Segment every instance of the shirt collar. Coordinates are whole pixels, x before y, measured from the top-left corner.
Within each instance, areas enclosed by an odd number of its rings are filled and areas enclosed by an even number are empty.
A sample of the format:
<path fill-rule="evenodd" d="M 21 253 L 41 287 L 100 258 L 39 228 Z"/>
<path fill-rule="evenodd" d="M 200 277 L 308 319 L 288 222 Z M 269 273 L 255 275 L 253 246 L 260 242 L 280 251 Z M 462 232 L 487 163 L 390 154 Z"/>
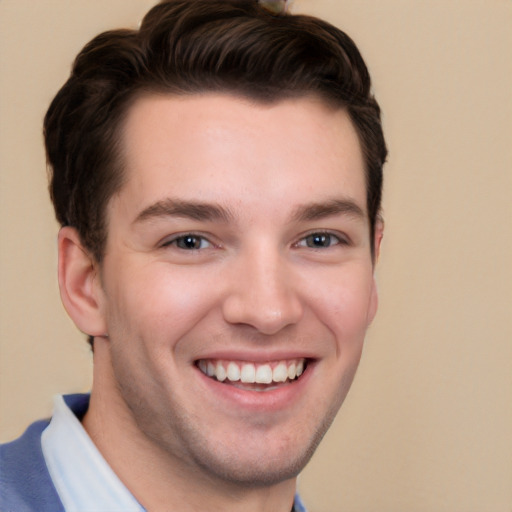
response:
<path fill-rule="evenodd" d="M 42 447 L 44 458 L 54 485 L 66 512 L 77 512 L 85 510 L 95 511 L 106 510 L 114 512 L 144 512 L 144 508 L 139 504 L 113 471 L 102 456 L 71 409 L 66 404 L 62 395 L 57 395 L 54 400 L 54 411 L 52 419 L 49 425 L 42 434 Z"/>
<path fill-rule="evenodd" d="M 294 506 L 292 510 L 292 512 L 307 512 L 307 511 L 298 493 L 297 495 L 296 493 L 294 501 Z"/>
<path fill-rule="evenodd" d="M 100 453 L 71 409 L 66 403 L 62 394 L 54 397 L 54 409 L 52 419 L 49 425 L 42 434 L 42 449 L 46 464 L 57 492 L 66 512 L 95 511 L 107 510 L 113 512 L 145 512 L 144 508 L 139 504 L 113 471 Z M 295 497 L 293 512 L 307 512 L 297 493 Z"/>

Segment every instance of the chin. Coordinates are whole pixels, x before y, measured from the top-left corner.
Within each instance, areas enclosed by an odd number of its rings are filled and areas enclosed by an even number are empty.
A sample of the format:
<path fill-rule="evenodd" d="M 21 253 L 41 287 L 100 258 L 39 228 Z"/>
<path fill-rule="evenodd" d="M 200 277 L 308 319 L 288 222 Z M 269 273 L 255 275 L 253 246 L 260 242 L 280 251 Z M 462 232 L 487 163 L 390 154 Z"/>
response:
<path fill-rule="evenodd" d="M 237 444 L 224 440 L 220 442 L 214 442 L 196 438 L 194 443 L 188 445 L 194 447 L 191 456 L 203 474 L 209 474 L 214 478 L 232 486 L 249 488 L 268 487 L 297 477 L 308 463 L 336 415 L 334 411 L 314 430 L 312 434 L 299 436 L 291 435 L 279 440 L 277 435 L 273 438 L 270 432 L 267 437 L 251 436 L 248 432 L 246 442 L 243 446 L 243 451 L 234 449 Z"/>
<path fill-rule="evenodd" d="M 267 453 L 260 453 L 248 460 L 242 460 L 236 456 L 229 458 L 211 454 L 196 461 L 204 473 L 216 474 L 214 476 L 229 485 L 248 488 L 268 487 L 279 484 L 284 481 L 296 478 L 309 461 L 319 441 L 315 445 L 311 445 L 306 449 L 302 448 L 297 452 L 277 457 Z"/>

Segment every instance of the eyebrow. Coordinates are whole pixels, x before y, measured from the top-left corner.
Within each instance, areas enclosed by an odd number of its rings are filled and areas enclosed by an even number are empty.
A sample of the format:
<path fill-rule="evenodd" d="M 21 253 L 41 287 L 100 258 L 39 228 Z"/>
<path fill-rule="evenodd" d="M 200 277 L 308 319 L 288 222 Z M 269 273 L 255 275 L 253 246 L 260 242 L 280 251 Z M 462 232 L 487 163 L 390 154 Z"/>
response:
<path fill-rule="evenodd" d="M 221 221 L 228 223 L 234 219 L 234 215 L 227 209 L 221 206 L 212 204 L 192 201 L 186 201 L 169 198 L 157 202 L 149 206 L 140 212 L 134 220 L 134 224 L 140 223 L 152 219 L 173 216 L 178 217 L 187 218 L 199 221 Z M 314 221 L 337 215 L 347 215 L 357 219 L 364 220 L 366 216 L 362 208 L 353 201 L 348 199 L 333 199 L 326 202 L 310 203 L 298 206 L 294 211 L 292 215 L 292 220 L 297 222 Z"/>
<path fill-rule="evenodd" d="M 210 221 L 219 220 L 225 222 L 229 222 L 233 217 L 230 211 L 220 206 L 207 203 L 197 202 L 192 202 L 168 198 L 157 202 L 151 205 L 140 212 L 135 219 L 133 223 L 138 223 L 156 218 L 172 216 L 187 218 L 199 221 Z"/>
<path fill-rule="evenodd" d="M 292 217 L 296 221 L 312 221 L 324 219 L 324 218 L 339 215 L 347 215 L 359 220 L 366 220 L 366 215 L 362 208 L 353 201 L 349 199 L 333 199 L 326 202 L 308 204 L 297 207 Z"/>

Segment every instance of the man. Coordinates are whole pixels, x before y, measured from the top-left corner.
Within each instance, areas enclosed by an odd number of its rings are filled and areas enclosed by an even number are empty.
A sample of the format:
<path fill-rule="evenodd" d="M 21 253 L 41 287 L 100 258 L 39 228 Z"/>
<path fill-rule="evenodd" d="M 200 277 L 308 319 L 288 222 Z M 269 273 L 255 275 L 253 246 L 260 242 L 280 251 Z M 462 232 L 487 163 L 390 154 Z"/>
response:
<path fill-rule="evenodd" d="M 385 147 L 378 106 L 370 92 L 370 76 L 356 47 L 344 33 L 319 19 L 274 12 L 252 0 L 171 0 L 160 3 L 147 14 L 138 31 L 120 30 L 97 35 L 77 56 L 71 76 L 53 101 L 45 118 L 45 140 L 51 175 L 50 193 L 59 223 L 59 283 L 64 306 L 79 329 L 88 335 L 95 355 L 92 394 L 57 397 L 52 421 L 33 424 L 21 438 L 1 448 L 0 511 L 141 510 L 304 511 L 296 492 L 296 480 L 340 408 L 357 369 L 366 330 L 376 313 L 377 297 L 373 274 L 383 230 L 379 215 Z"/>

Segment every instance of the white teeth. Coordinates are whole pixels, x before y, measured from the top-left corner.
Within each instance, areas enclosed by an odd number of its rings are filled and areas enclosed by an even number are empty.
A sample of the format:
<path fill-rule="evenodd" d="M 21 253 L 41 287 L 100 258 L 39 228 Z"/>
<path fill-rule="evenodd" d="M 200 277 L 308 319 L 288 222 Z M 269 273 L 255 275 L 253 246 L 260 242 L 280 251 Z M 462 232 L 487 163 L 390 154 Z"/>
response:
<path fill-rule="evenodd" d="M 291 380 L 295 379 L 297 375 L 296 374 L 296 367 L 295 363 L 292 363 L 288 368 L 288 378 Z"/>
<path fill-rule="evenodd" d="M 223 366 L 219 361 L 216 366 L 216 379 L 222 382 L 227 378 L 226 372 Z"/>
<path fill-rule="evenodd" d="M 234 382 L 239 381 L 241 375 L 239 366 L 235 363 L 231 361 L 228 365 L 227 370 L 227 377 L 229 381 Z"/>
<path fill-rule="evenodd" d="M 255 382 L 258 383 L 264 384 L 268 384 L 272 382 L 273 373 L 271 367 L 267 364 L 258 367 L 256 371 Z"/>
<path fill-rule="evenodd" d="M 256 378 L 256 370 L 254 364 L 243 364 L 241 371 L 241 381 L 244 383 L 254 383 Z"/>
<path fill-rule="evenodd" d="M 288 376 L 288 371 L 285 363 L 280 363 L 273 369 L 272 380 L 275 382 L 284 382 L 287 380 Z"/>
<path fill-rule="evenodd" d="M 198 367 L 202 373 L 223 383 L 226 379 L 231 382 L 254 383 L 260 384 L 283 383 L 297 379 L 304 372 L 305 364 L 305 359 L 298 359 L 291 361 L 282 361 L 271 364 L 262 364 L 244 363 L 232 361 L 210 360 L 203 359 L 198 361 Z"/>

